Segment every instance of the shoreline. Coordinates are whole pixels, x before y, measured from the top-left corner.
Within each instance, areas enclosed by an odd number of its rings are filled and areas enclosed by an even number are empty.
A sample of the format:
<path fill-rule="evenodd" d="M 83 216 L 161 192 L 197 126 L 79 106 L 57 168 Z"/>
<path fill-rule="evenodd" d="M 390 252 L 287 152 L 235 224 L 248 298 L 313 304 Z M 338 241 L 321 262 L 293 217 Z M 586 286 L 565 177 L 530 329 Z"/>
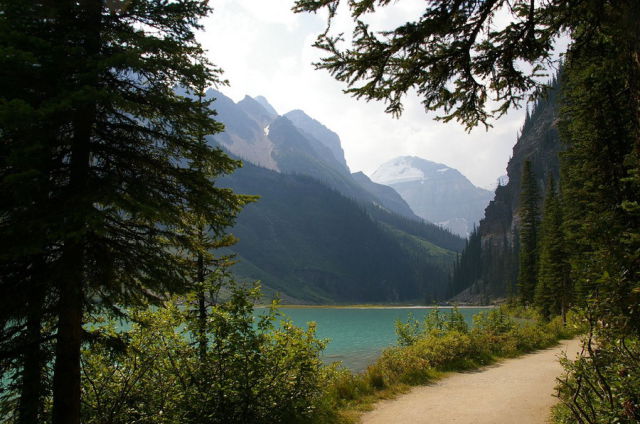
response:
<path fill-rule="evenodd" d="M 277 306 L 282 309 L 286 308 L 291 309 L 437 309 L 452 309 L 456 307 L 459 309 L 492 309 L 498 307 L 495 305 L 416 305 L 390 305 L 368 304 L 338 305 L 319 305 L 281 304 Z M 267 308 L 272 305 L 260 304 L 262 305 L 254 305 L 255 308 Z"/>

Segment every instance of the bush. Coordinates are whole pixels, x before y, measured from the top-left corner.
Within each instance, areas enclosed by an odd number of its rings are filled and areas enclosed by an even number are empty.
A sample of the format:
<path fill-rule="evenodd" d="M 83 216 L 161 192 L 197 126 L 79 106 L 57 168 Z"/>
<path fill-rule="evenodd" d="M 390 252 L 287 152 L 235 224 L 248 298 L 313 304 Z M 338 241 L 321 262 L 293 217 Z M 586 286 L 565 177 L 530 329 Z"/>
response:
<path fill-rule="evenodd" d="M 257 291 L 232 286 L 230 299 L 210 309 L 206 323 L 208 343 L 204 357 L 191 330 L 188 304 L 179 307 L 173 302 L 164 309 L 135 311 L 131 314 L 136 321 L 125 334 L 128 341 L 125 349 L 114 349 L 104 344 L 97 344 L 83 352 L 83 422 L 88 424 L 163 423 L 285 423 L 306 422 L 323 405 L 328 374 L 324 372 L 319 355 L 325 344 L 315 338 L 315 329 L 302 330 L 282 319 L 274 307 L 260 318 L 253 314 L 253 301 L 259 296 Z M 102 332 L 113 331 L 114 325 L 103 327 Z"/>
<path fill-rule="evenodd" d="M 561 403 L 554 409 L 554 419 L 556 423 L 563 424 L 592 423 L 609 423 L 630 424 L 640 422 L 640 341 L 637 337 L 627 336 L 615 338 L 607 331 L 597 331 L 595 338 L 584 338 L 585 352 L 575 361 L 570 361 L 565 358 L 562 362 L 566 373 L 559 381 L 558 392 Z"/>
<path fill-rule="evenodd" d="M 468 333 L 469 329 L 464 317 L 460 312 L 456 306 L 449 313 L 443 313 L 436 307 L 427 314 L 422 322 L 417 321 L 411 314 L 406 322 L 396 321 L 395 325 L 398 343 L 399 346 L 409 346 L 416 343 L 419 339 L 425 337 L 430 334 L 443 334 L 449 331 L 454 331 L 464 334 Z"/>
<path fill-rule="evenodd" d="M 474 327 L 470 330 L 458 310 L 454 309 L 451 314 L 443 313 L 436 308 L 427 315 L 422 323 L 410 316 L 407 322 L 396 321 L 396 330 L 399 346 L 384 350 L 378 360 L 363 373 L 355 375 L 345 370 L 335 371 L 328 393 L 332 404 L 337 408 L 351 407 L 362 402 L 368 402 L 378 394 L 405 385 L 425 384 L 439 377 L 442 372 L 474 368 L 489 363 L 501 357 L 509 357 L 552 345 L 559 339 L 571 337 L 583 329 L 573 317 L 565 328 L 560 318 L 545 322 L 536 310 L 521 308 L 513 310 L 503 306 L 474 316 Z"/>

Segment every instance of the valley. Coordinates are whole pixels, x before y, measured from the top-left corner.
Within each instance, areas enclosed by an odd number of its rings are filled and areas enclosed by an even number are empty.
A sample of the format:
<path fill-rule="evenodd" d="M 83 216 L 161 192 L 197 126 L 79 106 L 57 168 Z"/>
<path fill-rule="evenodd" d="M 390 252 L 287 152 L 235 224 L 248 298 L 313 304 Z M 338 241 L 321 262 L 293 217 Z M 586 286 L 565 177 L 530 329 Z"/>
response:
<path fill-rule="evenodd" d="M 429 203 L 441 205 L 438 214 L 428 219 L 415 213 L 416 205 L 411 206 L 394 186 L 377 183 L 362 172 L 350 173 L 338 135 L 299 109 L 280 116 L 264 97 L 245 97 L 237 104 L 220 92 L 208 90 L 207 97 L 216 99 L 213 105 L 226 131 L 207 139 L 244 161 L 244 166 L 233 174 L 220 180 L 219 184 L 240 193 L 261 196 L 258 201 L 245 207 L 232 231 L 239 241 L 227 250 L 237 255 L 238 262 L 234 267 L 235 274 L 244 281 L 261 280 L 266 297 L 278 294 L 285 303 L 339 304 L 343 303 L 407 303 L 430 304 L 448 299 L 450 293 L 449 280 L 454 261 L 464 246 L 464 238 L 435 220 L 464 221 L 462 233 L 466 236 L 467 226 L 479 220 L 478 212 L 488 200 L 487 191 L 476 188 L 457 171 L 449 168 L 453 180 L 442 179 L 429 182 L 430 191 L 440 193 L 427 198 Z M 464 214 L 470 190 L 479 198 L 471 207 L 476 214 Z M 457 200 L 442 204 L 441 193 L 453 193 Z"/>

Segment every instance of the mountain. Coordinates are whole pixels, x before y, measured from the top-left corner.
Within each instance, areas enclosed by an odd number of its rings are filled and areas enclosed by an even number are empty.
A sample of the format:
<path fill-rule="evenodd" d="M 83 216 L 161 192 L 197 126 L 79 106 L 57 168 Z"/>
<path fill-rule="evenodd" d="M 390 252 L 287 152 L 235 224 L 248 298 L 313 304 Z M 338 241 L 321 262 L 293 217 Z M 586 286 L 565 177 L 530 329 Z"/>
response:
<path fill-rule="evenodd" d="M 277 170 L 278 166 L 273 157 L 274 143 L 268 138 L 268 133 L 260 123 L 263 116 L 268 112 L 261 107 L 263 111 L 255 115 L 250 115 L 253 108 L 245 104 L 244 108 L 234 103 L 232 99 L 213 89 L 209 89 L 206 93 L 206 99 L 215 99 L 213 106 L 218 115 L 217 119 L 223 122 L 225 126 L 225 131 L 213 136 L 206 136 L 209 142 L 220 145 L 225 149 L 240 158 L 270 169 Z"/>
<path fill-rule="evenodd" d="M 362 172 L 357 172 L 351 174 L 354 181 L 363 189 L 377 198 L 379 202 L 380 206 L 390 211 L 392 211 L 404 217 L 412 219 L 416 219 L 416 216 L 407 203 L 393 188 L 385 185 L 375 183 L 367 176 Z"/>
<path fill-rule="evenodd" d="M 298 174 L 312 177 L 344 195 L 368 207 L 375 205 L 409 218 L 420 220 L 401 197 L 355 178 L 351 174 L 346 163 L 338 135 L 300 110 L 295 110 L 279 117 L 273 108 L 263 96 L 255 99 L 246 96 L 237 104 L 220 92 L 211 89 L 207 91 L 207 97 L 216 99 L 213 105 L 217 112 L 217 119 L 225 124 L 225 132 L 209 137 L 210 141 L 217 143 L 232 154 L 242 159 L 266 168 L 290 174 Z"/>
<path fill-rule="evenodd" d="M 314 143 L 314 145 L 321 145 L 326 147 L 331 154 L 331 158 L 325 156 L 325 160 L 329 161 L 336 160 L 344 170 L 349 171 L 344 155 L 339 136 L 318 121 L 310 117 L 301 110 L 294 110 L 283 115 L 288 119 L 308 138 L 316 139 L 320 143 Z M 320 155 L 326 155 L 323 151 Z"/>
<path fill-rule="evenodd" d="M 418 302 L 440 300 L 445 297 L 451 267 L 457 254 L 464 246 L 464 240 L 416 216 L 401 196 L 391 188 L 374 183 L 361 173 L 350 174 L 338 136 L 319 122 L 298 110 L 279 116 L 264 98 L 246 97 L 236 103 L 219 92 L 210 89 L 206 96 L 218 99 L 212 104 L 217 112 L 216 118 L 225 125 L 225 132 L 208 137 L 209 143 L 215 143 L 234 156 L 244 160 L 244 167 L 217 182 L 239 193 L 260 195 L 260 201 L 245 207 L 232 231 L 240 241 L 227 252 L 236 254 L 240 262 L 234 266 L 235 275 L 246 280 L 261 280 L 267 293 L 280 292 L 285 301 L 308 303 Z"/>
<path fill-rule="evenodd" d="M 466 237 L 483 216 L 484 209 L 492 198 L 492 192 L 475 186 L 457 170 L 442 164 L 411 156 L 402 156 L 389 161 L 380 166 L 372 175 L 371 179 L 377 183 L 389 186 L 399 193 L 417 215 L 429 221 L 440 225 L 456 234 Z"/>
<path fill-rule="evenodd" d="M 445 298 L 451 265 L 462 246 L 462 240 L 446 233 L 434 226 L 403 218 L 379 208 L 377 214 L 370 213 L 359 204 L 309 177 L 279 173 L 247 163 L 242 168 L 219 181 L 219 185 L 230 188 L 239 193 L 260 195 L 260 200 L 245 207 L 231 232 L 240 239 L 231 249 L 240 261 L 234 267 L 234 273 L 243 280 L 261 280 L 267 292 L 279 292 L 290 302 L 313 303 L 416 302 L 422 303 Z"/>
<path fill-rule="evenodd" d="M 242 110 L 259 125 L 260 128 L 266 128 L 278 115 L 273 108 L 268 109 L 263 106 L 263 104 L 248 96 L 246 96 L 236 105 Z"/>
<path fill-rule="evenodd" d="M 268 101 L 264 96 L 257 96 L 253 99 L 255 100 L 263 106 L 263 108 L 276 117 L 278 114 L 276 110 Z"/>
<path fill-rule="evenodd" d="M 560 166 L 559 155 L 562 149 L 556 124 L 558 113 L 559 86 L 555 81 L 546 96 L 538 101 L 531 112 L 527 114 L 521 133 L 513 149 L 513 153 L 507 167 L 506 184 L 497 186 L 493 200 L 489 204 L 481 221 L 476 234 L 472 236 L 461 256 L 453 275 L 451 293 L 457 295 L 456 300 L 463 301 L 477 301 L 483 299 L 507 296 L 516 291 L 515 284 L 518 272 L 518 243 L 519 221 L 518 212 L 520 197 L 522 171 L 525 161 L 531 161 L 533 173 L 540 193 L 540 199 L 544 198 L 547 179 L 550 175 L 559 182 Z"/>

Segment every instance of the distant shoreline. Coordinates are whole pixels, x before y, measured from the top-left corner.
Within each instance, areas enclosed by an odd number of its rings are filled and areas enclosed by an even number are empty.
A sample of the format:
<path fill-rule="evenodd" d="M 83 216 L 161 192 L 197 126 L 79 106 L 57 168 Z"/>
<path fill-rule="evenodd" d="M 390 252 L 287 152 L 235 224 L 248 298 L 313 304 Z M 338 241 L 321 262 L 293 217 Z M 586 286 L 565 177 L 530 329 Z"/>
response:
<path fill-rule="evenodd" d="M 452 309 L 457 306 L 458 309 L 491 309 L 497 307 L 494 305 L 481 305 L 477 306 L 471 305 L 381 305 L 373 304 L 335 305 L 298 305 L 280 304 L 279 308 L 302 309 L 437 309 Z M 266 308 L 271 305 L 255 305 L 256 308 Z"/>

